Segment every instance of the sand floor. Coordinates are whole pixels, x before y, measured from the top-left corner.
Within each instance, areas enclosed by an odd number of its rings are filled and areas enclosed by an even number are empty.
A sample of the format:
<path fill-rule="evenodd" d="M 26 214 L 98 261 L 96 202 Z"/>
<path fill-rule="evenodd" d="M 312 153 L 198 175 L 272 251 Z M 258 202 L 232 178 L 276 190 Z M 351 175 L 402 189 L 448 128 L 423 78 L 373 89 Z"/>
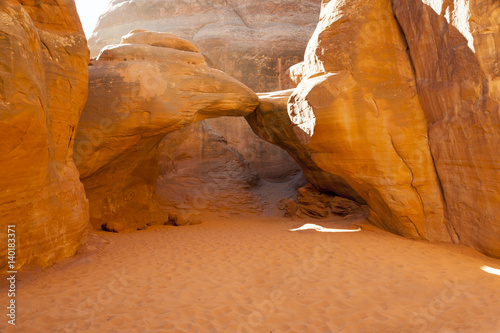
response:
<path fill-rule="evenodd" d="M 361 219 L 306 220 L 277 218 L 237 218 L 207 217 L 202 225 L 181 227 L 163 226 L 135 232 L 117 234 L 98 232 L 76 256 L 43 270 L 28 267 L 18 275 L 18 324 L 15 328 L 7 326 L 5 317 L 0 324 L 0 332 L 286 332 L 462 332 L 481 333 L 500 332 L 500 276 L 494 269 L 500 269 L 500 260 L 489 258 L 465 247 L 408 240 L 363 224 Z M 309 223 L 328 229 L 357 229 L 353 223 L 362 224 L 363 230 L 356 232 L 328 232 L 313 230 L 289 231 Z M 5 278 L 2 277 L 0 301 L 6 303 Z"/>

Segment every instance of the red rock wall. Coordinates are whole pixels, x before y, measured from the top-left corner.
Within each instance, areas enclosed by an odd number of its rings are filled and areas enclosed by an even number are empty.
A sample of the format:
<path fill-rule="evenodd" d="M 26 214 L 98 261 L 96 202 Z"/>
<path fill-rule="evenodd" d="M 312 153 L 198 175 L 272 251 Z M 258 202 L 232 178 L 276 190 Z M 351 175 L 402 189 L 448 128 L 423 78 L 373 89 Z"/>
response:
<path fill-rule="evenodd" d="M 500 155 L 498 148 L 500 141 L 500 54 L 500 3 L 494 0 L 448 1 L 437 0 L 353 1 L 324 0 L 319 23 L 305 53 L 304 61 L 291 69 L 292 79 L 299 84 L 288 101 L 287 114 L 283 114 L 283 106 L 268 96 L 262 96 L 269 105 L 262 104 L 255 114 L 247 117 L 256 132 L 268 140 L 288 149 L 292 155 L 298 156 L 307 174 L 311 166 L 318 167 L 328 174 L 339 176 L 370 205 L 372 223 L 404 236 L 451 241 L 473 247 L 489 255 L 500 257 Z M 310 180 L 318 188 L 324 187 L 330 190 L 345 189 L 339 181 L 332 182 L 324 178 L 325 172 Z M 270 132 L 269 127 L 276 123 L 283 125 L 286 130 Z M 408 221 L 413 223 L 418 234 L 413 233 Z"/>
<path fill-rule="evenodd" d="M 390 0 L 355 1 L 323 1 L 319 24 L 308 45 L 301 68 L 303 72 L 295 75 L 303 78 L 288 100 L 287 113 L 294 136 L 288 139 L 291 149 L 307 152 L 311 161 L 322 170 L 329 174 L 336 175 L 355 191 L 370 206 L 370 222 L 406 237 L 436 240 L 450 240 L 444 215 L 444 205 L 427 140 L 427 124 L 417 96 L 413 69 L 406 51 L 406 43 L 392 14 L 392 9 Z M 343 193 L 334 187 L 333 192 Z M 346 190 L 344 184 L 339 190 Z"/>
<path fill-rule="evenodd" d="M 73 0 L 60 0 L 56 2 L 47 0 L 28 1 L 4 0 L 0 4 L 0 142 L 0 217 L 0 257 L 6 258 L 6 227 L 11 224 L 16 225 L 17 241 L 17 267 L 30 263 L 46 266 L 60 258 L 73 255 L 89 230 L 88 215 L 88 205 L 82 184 L 72 158 L 74 137 L 79 117 L 87 97 L 89 51 Z M 6 269 L 2 260 L 0 270 Z"/>
<path fill-rule="evenodd" d="M 411 59 L 415 68 L 418 93 L 429 127 L 429 141 L 436 167 L 444 192 L 448 218 L 456 234 L 456 240 L 490 255 L 500 256 L 500 108 L 500 2 L 493 0 L 422 1 L 394 0 L 394 11 L 408 42 Z"/>

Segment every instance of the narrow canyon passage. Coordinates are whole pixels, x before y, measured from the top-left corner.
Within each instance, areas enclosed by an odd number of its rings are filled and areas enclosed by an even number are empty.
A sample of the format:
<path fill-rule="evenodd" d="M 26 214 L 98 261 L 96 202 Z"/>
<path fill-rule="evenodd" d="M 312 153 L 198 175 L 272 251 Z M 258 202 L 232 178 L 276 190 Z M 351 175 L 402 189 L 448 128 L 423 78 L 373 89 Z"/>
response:
<path fill-rule="evenodd" d="M 28 267 L 19 277 L 19 301 L 18 332 L 291 332 L 498 332 L 500 320 L 496 313 L 500 305 L 500 277 L 495 269 L 500 268 L 500 260 L 493 259 L 465 247 L 408 240 L 367 225 L 363 218 L 332 218 L 323 220 L 250 217 L 211 217 L 204 218 L 204 224 L 184 227 L 159 226 L 138 232 L 117 234 L 100 232 L 89 241 L 76 256 L 43 270 Z M 315 224 L 324 228 L 311 229 L 291 232 L 306 224 Z M 333 229 L 356 230 L 359 224 L 362 229 L 358 232 L 327 232 Z M 2 321 L 1 332 L 11 332 Z M 1 296 L 6 295 L 2 284 Z"/>

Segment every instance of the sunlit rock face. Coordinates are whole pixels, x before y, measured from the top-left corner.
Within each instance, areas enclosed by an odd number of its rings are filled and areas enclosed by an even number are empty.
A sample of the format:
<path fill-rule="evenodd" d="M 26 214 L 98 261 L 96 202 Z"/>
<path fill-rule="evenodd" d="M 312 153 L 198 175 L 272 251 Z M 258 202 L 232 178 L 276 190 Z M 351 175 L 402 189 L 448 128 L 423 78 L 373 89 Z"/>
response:
<path fill-rule="evenodd" d="M 444 214 L 444 202 L 430 152 L 427 134 L 427 124 L 417 93 L 412 65 L 406 50 L 407 45 L 392 12 L 391 0 L 359 1 L 333 1 L 323 1 L 320 20 L 306 51 L 303 63 L 293 68 L 292 73 L 298 85 L 288 98 L 286 110 L 262 102 L 255 114 L 247 117 L 254 130 L 264 138 L 272 142 L 278 142 L 300 160 L 307 176 L 311 170 L 317 178 L 308 177 L 312 184 L 351 198 L 365 201 L 370 206 L 370 222 L 395 233 L 412 238 L 449 241 L 451 237 Z M 282 125 L 287 130 L 277 131 L 269 130 L 265 123 Z"/>
<path fill-rule="evenodd" d="M 145 29 L 172 33 L 193 42 L 204 56 L 210 66 L 222 70 L 247 85 L 255 91 L 270 91 L 291 88 L 292 84 L 286 72 L 288 68 L 301 60 L 304 50 L 317 22 L 320 9 L 320 0 L 283 0 L 277 1 L 257 0 L 253 1 L 241 0 L 205 0 L 197 1 L 175 0 L 113 0 L 105 13 L 101 16 L 97 26 L 89 42 L 92 56 L 96 56 L 104 46 L 119 43 L 122 36 L 134 29 Z"/>
<path fill-rule="evenodd" d="M 365 201 L 342 177 L 330 173 L 320 168 L 313 160 L 309 150 L 304 149 L 300 139 L 302 137 L 298 131 L 298 135 L 290 118 L 287 107 L 290 96 L 293 92 L 293 88 L 289 90 L 259 94 L 260 104 L 255 112 L 245 118 L 257 135 L 265 140 L 274 144 L 286 150 L 296 160 L 303 170 L 305 176 L 310 183 L 316 188 L 324 192 L 333 192 L 344 197 L 349 198 L 363 204 Z"/>
<path fill-rule="evenodd" d="M 446 200 L 449 221 L 456 233 L 457 240 L 493 256 L 500 256 L 500 152 L 500 117 L 499 112 L 500 90 L 500 1 L 462 0 L 450 1 L 434 0 L 418 1 L 394 0 L 394 11 L 407 39 L 412 62 L 415 67 L 419 97 L 428 123 L 430 146 Z"/>
<path fill-rule="evenodd" d="M 87 94 L 89 52 L 73 0 L 49 1 L 24 1 L 8 0 L 0 2 L 0 142 L 0 229 L 0 272 L 5 271 L 7 263 L 7 225 L 14 225 L 17 238 L 16 268 L 29 263 L 46 266 L 61 258 L 73 255 L 88 231 L 88 204 L 72 158 L 74 136 L 80 113 L 84 106 Z"/>
<path fill-rule="evenodd" d="M 91 62 L 89 69 L 89 98 L 82 115 L 75 141 L 75 159 L 89 199 L 91 223 L 98 229 L 102 224 L 114 221 L 132 226 L 141 227 L 148 223 L 162 223 L 166 216 L 160 206 L 155 188 L 158 175 L 158 146 L 167 133 L 179 130 L 197 121 L 218 116 L 245 116 L 252 112 L 258 104 L 257 96 L 246 86 L 224 73 L 209 67 L 194 45 L 173 35 L 140 30 L 124 36 L 124 44 L 109 46 L 102 50 L 97 60 Z"/>

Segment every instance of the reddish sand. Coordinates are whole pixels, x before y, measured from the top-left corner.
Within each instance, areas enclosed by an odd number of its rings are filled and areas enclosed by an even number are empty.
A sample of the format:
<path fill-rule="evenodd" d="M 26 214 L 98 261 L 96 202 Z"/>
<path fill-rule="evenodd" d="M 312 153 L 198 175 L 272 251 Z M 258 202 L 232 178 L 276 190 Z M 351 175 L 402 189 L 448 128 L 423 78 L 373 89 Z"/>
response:
<path fill-rule="evenodd" d="M 283 332 L 442 332 L 500 332 L 500 270 L 500 260 L 491 259 L 465 247 L 408 240 L 366 225 L 362 219 L 296 220 L 277 218 L 232 218 L 210 217 L 201 225 L 182 227 L 164 226 L 131 233 L 116 234 L 100 232 L 75 256 L 46 269 L 28 268 L 18 275 L 18 324 L 15 328 L 7 327 L 5 316 L 0 325 L 1 332 Z M 319 225 L 326 229 L 293 231 L 307 223 Z M 353 223 L 363 226 L 360 232 L 326 232 L 330 229 L 357 229 Z M 1 304 L 6 304 L 5 278 L 2 276 Z"/>

